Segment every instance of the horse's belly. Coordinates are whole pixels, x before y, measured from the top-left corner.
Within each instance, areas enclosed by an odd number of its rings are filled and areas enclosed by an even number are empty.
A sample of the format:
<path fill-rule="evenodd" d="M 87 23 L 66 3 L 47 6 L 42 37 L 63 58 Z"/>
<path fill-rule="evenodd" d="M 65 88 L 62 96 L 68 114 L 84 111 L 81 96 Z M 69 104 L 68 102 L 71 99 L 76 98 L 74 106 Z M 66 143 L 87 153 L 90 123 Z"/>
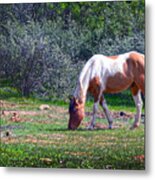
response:
<path fill-rule="evenodd" d="M 114 76 L 111 76 L 107 78 L 106 84 L 104 92 L 107 93 L 117 93 L 122 91 L 125 90 L 130 87 L 133 81 L 134 80 L 130 77 L 127 77 L 126 75 L 119 73 Z"/>

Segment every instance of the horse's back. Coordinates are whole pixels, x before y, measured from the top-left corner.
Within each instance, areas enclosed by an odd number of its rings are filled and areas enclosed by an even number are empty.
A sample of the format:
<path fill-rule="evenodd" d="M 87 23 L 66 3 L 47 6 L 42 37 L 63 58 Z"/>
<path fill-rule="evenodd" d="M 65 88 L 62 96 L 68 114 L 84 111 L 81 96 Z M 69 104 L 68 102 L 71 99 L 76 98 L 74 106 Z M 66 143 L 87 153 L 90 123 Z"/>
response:
<path fill-rule="evenodd" d="M 130 86 L 134 81 L 134 80 L 143 82 L 141 86 L 145 86 L 143 85 L 144 79 L 144 55 L 135 51 L 131 51 L 123 54 L 112 56 L 106 56 L 98 54 L 93 56 L 91 60 L 93 62 L 91 68 L 92 73 L 90 79 L 99 79 L 98 81 L 100 82 L 105 89 L 104 91 L 110 93 L 116 93 L 126 89 L 130 87 Z M 92 81 L 92 82 L 96 82 L 97 81 Z M 94 84 L 96 87 L 95 83 Z"/>
<path fill-rule="evenodd" d="M 138 63 L 142 65 L 143 67 L 145 62 L 144 61 L 145 57 L 144 54 L 143 54 L 136 52 L 132 51 L 130 54 L 129 59 L 136 63 Z"/>

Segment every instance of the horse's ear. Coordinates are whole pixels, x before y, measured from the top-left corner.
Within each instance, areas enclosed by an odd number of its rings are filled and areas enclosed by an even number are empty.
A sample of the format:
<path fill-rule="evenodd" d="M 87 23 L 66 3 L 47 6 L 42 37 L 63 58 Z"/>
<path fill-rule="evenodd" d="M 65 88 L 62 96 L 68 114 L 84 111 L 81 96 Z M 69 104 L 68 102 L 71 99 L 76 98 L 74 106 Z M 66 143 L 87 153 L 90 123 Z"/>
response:
<path fill-rule="evenodd" d="M 78 105 L 82 103 L 83 101 L 80 99 L 75 98 L 75 104 Z"/>

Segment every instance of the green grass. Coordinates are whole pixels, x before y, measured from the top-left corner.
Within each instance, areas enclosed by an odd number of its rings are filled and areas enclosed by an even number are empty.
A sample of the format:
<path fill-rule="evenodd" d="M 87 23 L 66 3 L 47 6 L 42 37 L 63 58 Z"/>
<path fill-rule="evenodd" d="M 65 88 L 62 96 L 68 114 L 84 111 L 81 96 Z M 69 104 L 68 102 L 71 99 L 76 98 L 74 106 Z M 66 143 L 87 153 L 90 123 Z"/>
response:
<path fill-rule="evenodd" d="M 89 132 L 79 131 L 73 132 L 55 131 L 53 136 L 52 133 L 48 134 L 43 138 L 38 135 L 38 142 L 30 143 L 18 143 L 6 144 L 2 146 L 1 161 L 2 166 L 28 167 L 44 167 L 67 168 L 82 168 L 111 169 L 144 169 L 144 162 L 134 158 L 137 157 L 135 156 L 144 154 L 143 147 L 141 143 L 141 139 L 143 135 L 140 133 L 135 133 L 140 137 L 134 137 L 124 129 L 120 131 L 115 132 L 112 136 L 108 131 L 95 131 Z M 125 135 L 122 137 L 122 133 Z M 60 136 L 62 138 L 57 138 Z M 51 137 L 56 137 L 54 139 Z"/>
<path fill-rule="evenodd" d="M 138 129 L 132 130 L 129 129 L 134 120 L 129 118 L 126 122 L 121 119 L 115 119 L 114 124 L 115 128 L 111 130 L 99 128 L 92 130 L 93 131 L 86 130 L 86 124 L 90 119 L 90 117 L 86 117 L 77 131 L 70 131 L 67 129 L 68 119 L 68 103 L 64 104 L 60 102 L 55 103 L 39 101 L 41 100 L 18 98 L 10 98 L 3 102 L 8 105 L 1 108 L 4 110 L 18 110 L 19 112 L 24 111 L 28 112 L 33 111 L 37 113 L 36 115 L 27 114 L 25 115 L 20 114 L 19 116 L 21 120 L 20 122 L 12 122 L 10 119 L 13 115 L 1 116 L 1 151 L 0 166 L 15 167 L 31 167 L 76 168 L 115 169 L 138 169 L 142 170 L 145 169 L 145 163 L 144 156 L 145 152 L 144 145 L 144 125 L 142 124 Z M 39 106 L 46 103 L 50 105 L 51 109 L 43 112 L 39 111 Z M 97 119 L 97 123 L 107 125 L 107 121 L 99 117 Z M 92 110 L 92 104 L 88 102 L 86 105 L 86 111 L 91 112 Z M 130 107 L 123 107 L 125 111 L 130 111 Z M 7 132 L 9 132 L 9 136 L 5 136 Z M 115 110 L 120 109 L 117 106 Z M 102 112 L 101 109 L 98 111 Z"/>

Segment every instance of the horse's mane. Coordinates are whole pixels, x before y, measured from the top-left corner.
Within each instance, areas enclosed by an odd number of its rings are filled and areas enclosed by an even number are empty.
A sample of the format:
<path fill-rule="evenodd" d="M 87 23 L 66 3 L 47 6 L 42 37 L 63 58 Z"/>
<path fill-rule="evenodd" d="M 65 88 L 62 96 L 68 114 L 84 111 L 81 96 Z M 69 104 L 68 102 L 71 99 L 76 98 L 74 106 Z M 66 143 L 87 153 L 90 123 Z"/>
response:
<path fill-rule="evenodd" d="M 79 99 L 85 98 L 86 94 L 89 84 L 90 78 L 91 78 L 92 70 L 91 72 L 92 68 L 91 68 L 94 64 L 94 63 L 97 59 L 96 57 L 102 56 L 103 59 L 104 56 L 99 54 L 97 55 L 95 55 L 90 58 L 86 63 L 83 68 L 79 76 L 75 92 L 74 93 L 74 97 L 78 98 Z"/>
<path fill-rule="evenodd" d="M 84 66 L 80 74 L 78 79 L 76 88 L 74 93 L 74 97 L 79 98 L 77 99 L 82 99 L 85 95 L 84 89 L 88 88 L 86 87 L 88 83 L 88 79 L 90 72 L 90 67 L 92 63 L 92 61 L 90 58 Z"/>

